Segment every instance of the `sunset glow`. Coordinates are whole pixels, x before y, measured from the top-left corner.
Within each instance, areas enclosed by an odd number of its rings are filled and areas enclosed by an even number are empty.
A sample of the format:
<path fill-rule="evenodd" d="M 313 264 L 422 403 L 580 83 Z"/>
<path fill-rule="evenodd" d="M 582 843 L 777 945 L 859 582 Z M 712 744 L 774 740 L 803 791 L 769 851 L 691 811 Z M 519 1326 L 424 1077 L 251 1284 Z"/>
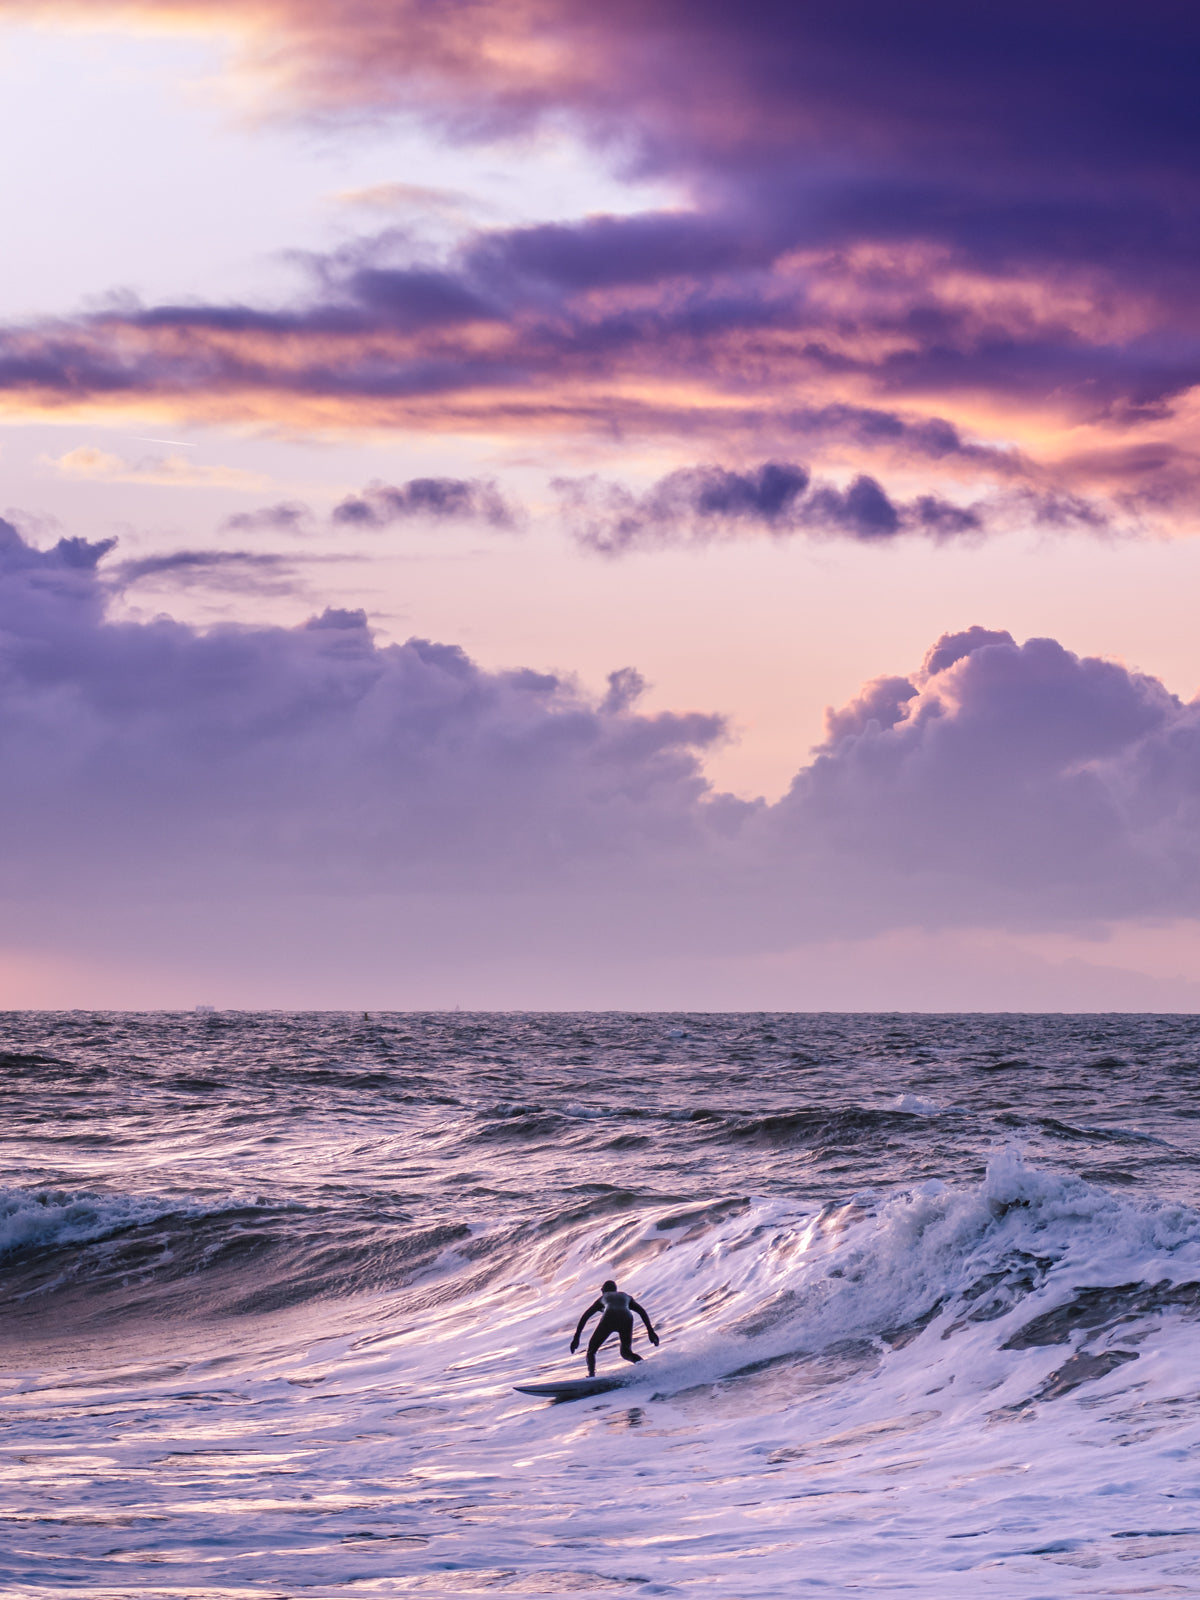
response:
<path fill-rule="evenodd" d="M 296 1004 L 278 971 L 298 970 L 318 1003 L 419 1004 L 450 992 L 496 1004 L 634 1004 L 670 966 L 674 1003 L 815 1005 L 824 984 L 862 1005 L 897 1004 L 911 942 L 963 937 L 920 1005 L 985 1004 L 995 940 L 1020 940 L 1031 995 L 1121 992 L 1190 1010 L 1200 997 L 1189 941 L 1200 922 L 1199 643 L 1185 600 L 1196 580 L 1200 315 L 1194 276 L 1195 143 L 1189 21 L 1026 2 L 964 19 L 939 0 L 900 12 L 865 0 L 824 13 L 775 5 L 383 0 L 111 4 L 0 4 L 0 68 L 28 162 L 5 178 L 19 229 L 0 326 L 5 516 L 0 557 L 10 835 L 24 840 L 8 890 L 37 950 L 38 989 L 68 1004 L 77 970 L 120 992 L 185 1000 L 201 969 L 213 990 Z M 439 907 L 402 982 L 393 975 L 417 902 Z M 224 929 L 273 926 L 278 960 L 235 953 Z M 949 641 L 978 641 L 937 674 L 921 666 Z M 371 926 L 370 954 L 344 946 L 348 926 Z M 296 897 L 322 910 L 296 935 Z"/>

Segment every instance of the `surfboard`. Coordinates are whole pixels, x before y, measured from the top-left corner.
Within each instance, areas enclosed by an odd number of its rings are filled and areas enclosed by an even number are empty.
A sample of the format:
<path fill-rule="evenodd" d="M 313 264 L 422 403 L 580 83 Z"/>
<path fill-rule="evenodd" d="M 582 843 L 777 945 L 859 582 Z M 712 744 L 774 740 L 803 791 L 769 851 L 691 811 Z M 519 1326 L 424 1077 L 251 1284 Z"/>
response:
<path fill-rule="evenodd" d="M 513 1386 L 516 1392 L 562 1401 L 573 1400 L 604 1393 L 620 1388 L 628 1381 L 625 1377 L 587 1377 L 579 1379 L 532 1383 Z"/>

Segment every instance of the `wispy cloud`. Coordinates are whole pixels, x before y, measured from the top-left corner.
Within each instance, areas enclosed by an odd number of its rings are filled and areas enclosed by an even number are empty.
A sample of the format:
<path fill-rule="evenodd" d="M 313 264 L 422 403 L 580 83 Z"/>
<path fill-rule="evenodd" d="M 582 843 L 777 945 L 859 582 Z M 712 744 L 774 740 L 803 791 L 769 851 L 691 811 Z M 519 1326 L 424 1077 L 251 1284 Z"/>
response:
<path fill-rule="evenodd" d="M 131 461 L 91 445 L 82 445 L 58 457 L 44 456 L 41 463 L 68 478 L 105 482 L 136 483 L 170 487 L 260 490 L 268 486 L 269 481 L 263 474 L 218 464 L 207 464 L 177 455 L 149 455 Z"/>
<path fill-rule="evenodd" d="M 341 205 L 365 210 L 436 216 L 455 221 L 461 221 L 489 209 L 484 203 L 461 190 L 404 182 L 384 182 L 365 187 L 340 191 L 334 198 Z"/>
<path fill-rule="evenodd" d="M 145 582 L 160 588 L 185 589 L 198 587 L 251 594 L 281 594 L 295 592 L 295 559 L 275 554 L 223 549 L 181 550 L 128 559 L 108 564 L 104 570 L 105 581 L 111 586 L 123 590 Z"/>
<path fill-rule="evenodd" d="M 397 522 L 424 519 L 436 521 L 481 521 L 495 528 L 512 529 L 522 516 L 514 504 L 503 497 L 493 480 L 428 477 L 411 479 L 397 486 L 375 480 L 359 494 L 342 499 L 333 509 L 330 520 L 336 525 L 369 528 L 384 527 Z"/>
<path fill-rule="evenodd" d="M 942 542 L 979 539 L 1021 528 L 1060 532 L 1114 532 L 1130 526 L 1129 517 L 1117 505 L 1015 483 L 969 502 L 927 493 L 903 500 L 870 475 L 858 474 L 839 484 L 816 478 L 808 466 L 794 461 L 770 461 L 735 469 L 709 463 L 679 468 L 640 491 L 597 475 L 549 480 L 555 507 L 549 518 L 583 548 L 610 557 L 657 548 L 697 546 L 753 537 L 846 539 L 861 543 L 888 543 L 907 536 Z M 336 502 L 326 517 L 302 501 L 285 501 L 228 516 L 221 527 L 237 533 L 311 533 L 326 525 L 334 530 L 371 532 L 400 525 L 483 525 L 502 532 L 521 529 L 535 517 L 527 505 L 490 479 L 438 477 L 388 484 L 378 480 Z"/>
<path fill-rule="evenodd" d="M 226 530 L 245 533 L 295 533 L 307 530 L 313 524 L 314 514 L 305 502 L 290 500 L 248 511 L 235 513 L 227 517 L 222 525 Z"/>
<path fill-rule="evenodd" d="M 741 472 L 713 465 L 679 469 L 664 477 L 642 494 L 597 478 L 555 481 L 566 525 L 579 544 L 606 555 L 681 544 L 698 544 L 764 534 L 783 539 L 800 533 L 845 538 L 867 543 L 890 541 L 905 533 L 918 533 L 938 541 L 982 533 L 986 524 L 978 507 L 957 505 L 928 494 L 908 503 L 895 502 L 874 478 L 861 474 L 843 488 L 814 481 L 807 467 L 793 462 L 770 462 Z"/>

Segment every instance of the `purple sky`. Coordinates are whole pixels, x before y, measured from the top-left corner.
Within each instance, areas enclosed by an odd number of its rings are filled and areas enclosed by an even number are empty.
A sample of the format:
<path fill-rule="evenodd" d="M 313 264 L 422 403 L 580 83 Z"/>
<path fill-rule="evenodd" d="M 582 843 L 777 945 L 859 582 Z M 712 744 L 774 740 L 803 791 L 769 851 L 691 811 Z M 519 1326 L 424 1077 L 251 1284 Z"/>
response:
<path fill-rule="evenodd" d="M 1195 625 L 1200 344 L 1200 115 L 1193 82 L 1200 18 L 1179 4 L 807 5 L 698 0 L 190 3 L 0 3 L 0 134 L 25 157 L 0 183 L 16 237 L 0 310 L 0 700 L 7 933 L 0 936 L 0 1004 L 1200 1010 L 1200 635 Z"/>

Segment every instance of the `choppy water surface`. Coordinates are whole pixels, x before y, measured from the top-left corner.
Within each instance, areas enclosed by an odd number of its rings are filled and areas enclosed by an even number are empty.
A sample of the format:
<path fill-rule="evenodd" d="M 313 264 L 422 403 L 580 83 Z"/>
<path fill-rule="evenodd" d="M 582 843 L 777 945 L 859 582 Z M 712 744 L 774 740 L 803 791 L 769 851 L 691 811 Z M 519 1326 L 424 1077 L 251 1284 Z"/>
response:
<path fill-rule="evenodd" d="M 853 1591 L 956 1597 L 1200 1593 L 1200 1019 L 1186 1017 L 69 1015 L 1 1017 L 0 1380 L 4 1418 L 0 1593 L 151 1597 L 691 1593 L 740 1599 Z M 513 1393 L 513 1382 L 583 1371 L 566 1350 L 576 1317 L 612 1274 L 653 1312 L 664 1342 L 637 1370 L 605 1351 L 600 1370 L 630 1372 L 628 1387 L 559 1406 Z"/>

